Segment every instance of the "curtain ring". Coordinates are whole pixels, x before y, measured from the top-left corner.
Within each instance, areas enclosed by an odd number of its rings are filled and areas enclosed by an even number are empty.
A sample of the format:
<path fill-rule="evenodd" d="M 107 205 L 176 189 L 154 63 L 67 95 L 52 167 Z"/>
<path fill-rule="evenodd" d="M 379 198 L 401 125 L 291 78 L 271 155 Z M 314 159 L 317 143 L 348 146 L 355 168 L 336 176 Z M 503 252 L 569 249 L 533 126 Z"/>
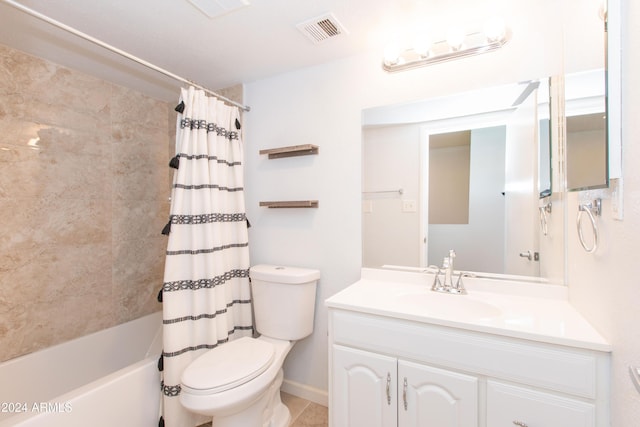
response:
<path fill-rule="evenodd" d="M 577 225 L 578 236 L 581 245 L 587 253 L 593 253 L 597 250 L 598 242 L 598 230 L 594 213 L 596 215 L 600 215 L 601 209 L 601 203 L 600 199 L 596 199 L 593 203 L 580 204 L 578 208 Z M 585 242 L 582 227 L 582 212 L 586 212 L 589 218 L 592 227 L 594 239 L 593 245 L 589 248 Z"/>

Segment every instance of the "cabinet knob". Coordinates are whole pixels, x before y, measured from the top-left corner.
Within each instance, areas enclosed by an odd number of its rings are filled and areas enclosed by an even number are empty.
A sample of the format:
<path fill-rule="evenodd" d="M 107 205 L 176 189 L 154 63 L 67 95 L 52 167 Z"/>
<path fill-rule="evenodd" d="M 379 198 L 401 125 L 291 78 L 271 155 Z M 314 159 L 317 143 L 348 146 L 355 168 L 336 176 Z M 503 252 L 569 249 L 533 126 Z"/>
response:
<path fill-rule="evenodd" d="M 513 424 L 520 427 L 528 427 L 526 423 L 519 421 L 513 421 Z"/>

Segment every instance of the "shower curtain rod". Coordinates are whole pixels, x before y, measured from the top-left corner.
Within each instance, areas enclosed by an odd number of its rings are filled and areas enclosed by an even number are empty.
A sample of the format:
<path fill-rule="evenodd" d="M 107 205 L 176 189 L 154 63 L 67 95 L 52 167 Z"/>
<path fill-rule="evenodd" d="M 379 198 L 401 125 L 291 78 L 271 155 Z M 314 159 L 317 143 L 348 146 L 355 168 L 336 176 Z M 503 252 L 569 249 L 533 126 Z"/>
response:
<path fill-rule="evenodd" d="M 62 23 L 12 0 L 0 0 L 5 3 L 30 15 L 36 18 L 46 22 L 104 48 L 155 71 L 181 82 L 191 85 L 208 93 L 228 103 L 238 107 L 245 111 L 250 111 L 250 107 L 243 105 L 218 94 L 213 91 L 186 79 L 119 49 L 74 28 Z"/>

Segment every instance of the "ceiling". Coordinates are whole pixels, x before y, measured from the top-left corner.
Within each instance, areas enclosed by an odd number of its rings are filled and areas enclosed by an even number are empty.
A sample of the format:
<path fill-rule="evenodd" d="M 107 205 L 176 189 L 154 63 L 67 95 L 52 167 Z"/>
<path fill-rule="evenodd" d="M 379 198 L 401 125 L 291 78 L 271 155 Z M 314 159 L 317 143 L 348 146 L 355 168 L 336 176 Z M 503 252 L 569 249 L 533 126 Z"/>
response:
<path fill-rule="evenodd" d="M 263 79 L 297 69 L 365 53 L 382 52 L 389 34 L 410 28 L 417 22 L 425 23 L 437 33 L 444 33 L 444 28 L 454 22 L 467 23 L 499 14 L 509 23 L 531 19 L 531 10 L 509 0 L 250 0 L 250 5 L 216 18 L 210 19 L 187 0 L 14 0 L 21 4 L 104 42 L 178 75 L 214 90 Z M 0 0 L 0 43 L 144 92 L 159 99 L 174 100 L 179 83 L 28 15 Z M 347 32 L 315 45 L 296 28 L 296 24 L 331 12 Z M 554 0 L 539 0 L 532 3 L 544 13 L 544 8 L 554 4 Z M 566 2 L 585 0 L 562 0 Z"/>

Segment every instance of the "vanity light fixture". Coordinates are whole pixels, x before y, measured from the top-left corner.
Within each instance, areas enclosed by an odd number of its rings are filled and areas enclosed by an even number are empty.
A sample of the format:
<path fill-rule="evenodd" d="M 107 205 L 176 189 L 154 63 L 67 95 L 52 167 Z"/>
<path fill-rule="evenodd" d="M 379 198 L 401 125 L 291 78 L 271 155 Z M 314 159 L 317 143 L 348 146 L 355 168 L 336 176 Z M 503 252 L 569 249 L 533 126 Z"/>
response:
<path fill-rule="evenodd" d="M 397 72 L 479 54 L 499 49 L 511 39 L 511 32 L 500 18 L 492 18 L 485 23 L 483 30 L 466 33 L 460 28 L 452 28 L 447 32 L 446 39 L 434 42 L 430 41 L 429 37 L 423 34 L 418 37 L 412 48 L 403 50 L 395 45 L 388 45 L 385 51 L 382 67 L 386 72 Z"/>

